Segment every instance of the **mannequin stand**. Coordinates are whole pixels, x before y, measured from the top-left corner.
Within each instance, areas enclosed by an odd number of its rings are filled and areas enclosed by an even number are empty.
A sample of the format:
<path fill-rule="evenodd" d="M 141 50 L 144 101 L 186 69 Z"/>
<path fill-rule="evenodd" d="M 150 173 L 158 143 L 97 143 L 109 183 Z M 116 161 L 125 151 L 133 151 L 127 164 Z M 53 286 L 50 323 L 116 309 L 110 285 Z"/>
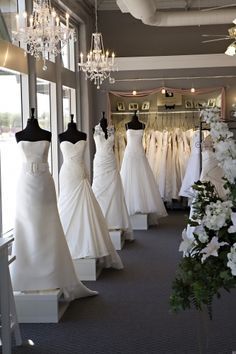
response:
<path fill-rule="evenodd" d="M 53 290 L 33 292 L 14 292 L 15 301 L 16 305 L 16 309 L 18 317 L 18 321 L 21 323 L 58 323 L 60 319 L 66 310 L 69 305 L 69 301 L 65 301 L 64 299 L 62 290 L 58 289 Z"/>
<path fill-rule="evenodd" d="M 102 262 L 100 259 L 92 258 L 81 258 L 83 259 L 79 259 L 73 260 L 75 271 L 77 275 L 81 281 L 96 281 L 101 273 L 101 272 L 103 268 Z"/>
<path fill-rule="evenodd" d="M 123 230 L 117 229 L 119 230 L 109 230 L 110 237 L 114 247 L 115 247 L 116 250 L 121 250 L 123 248 L 125 241 L 125 236 Z"/>
<path fill-rule="evenodd" d="M 136 215 L 131 215 L 130 218 L 131 223 L 133 230 L 148 230 L 148 214 L 134 214 Z"/>

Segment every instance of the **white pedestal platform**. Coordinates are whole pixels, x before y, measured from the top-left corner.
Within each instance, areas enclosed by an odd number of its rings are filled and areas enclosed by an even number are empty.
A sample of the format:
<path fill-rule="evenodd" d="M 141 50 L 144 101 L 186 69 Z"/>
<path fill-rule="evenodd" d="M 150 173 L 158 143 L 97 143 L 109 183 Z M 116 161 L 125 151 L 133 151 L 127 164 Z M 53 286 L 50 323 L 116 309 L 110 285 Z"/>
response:
<path fill-rule="evenodd" d="M 56 290 L 37 292 L 14 292 L 14 295 L 18 320 L 21 323 L 57 323 L 63 315 L 69 304 L 69 302 L 64 300 L 62 290 L 58 289 L 54 289 Z"/>
<path fill-rule="evenodd" d="M 148 228 L 148 215 L 146 214 L 135 214 L 130 216 L 131 223 L 133 230 L 147 230 Z"/>
<path fill-rule="evenodd" d="M 109 232 L 111 240 L 113 244 L 115 249 L 117 250 L 121 250 L 123 248 L 125 241 L 125 236 L 123 231 L 121 230 L 110 230 Z"/>
<path fill-rule="evenodd" d="M 76 273 L 81 281 L 93 281 L 97 280 L 102 270 L 103 266 L 102 267 L 102 262 L 99 262 L 99 259 L 93 258 L 82 258 L 84 259 L 79 259 L 73 260 L 74 266 Z"/>

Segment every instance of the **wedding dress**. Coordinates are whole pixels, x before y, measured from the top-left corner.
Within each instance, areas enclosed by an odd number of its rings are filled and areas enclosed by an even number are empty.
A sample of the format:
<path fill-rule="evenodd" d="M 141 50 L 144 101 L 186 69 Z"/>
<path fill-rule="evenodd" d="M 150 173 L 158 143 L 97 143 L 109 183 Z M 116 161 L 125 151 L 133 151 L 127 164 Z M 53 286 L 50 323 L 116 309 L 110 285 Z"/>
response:
<path fill-rule="evenodd" d="M 101 124 L 95 125 L 94 139 L 96 147 L 96 152 L 93 163 L 94 170 L 92 189 L 106 219 L 109 231 L 117 229 L 124 230 L 126 239 L 133 239 L 132 229 L 128 213 L 120 174 L 117 168 L 116 161 L 113 149 L 114 143 L 114 128 L 108 128 L 108 139 L 105 138 L 105 134 L 100 125 Z"/>
<path fill-rule="evenodd" d="M 22 155 L 23 161 L 21 172 L 18 182 L 16 204 L 16 216 L 14 232 L 14 239 L 12 254 L 16 256 L 16 260 L 10 267 L 13 286 L 14 291 L 31 291 L 46 290 L 58 288 L 63 289 L 65 297 L 71 300 L 75 298 L 83 297 L 97 294 L 84 286 L 78 279 L 75 273 L 70 253 L 67 245 L 58 213 L 55 188 L 53 179 L 49 171 L 48 160 L 48 153 L 50 145 L 49 141 L 43 140 L 41 141 L 19 141 L 18 146 Z"/>
<path fill-rule="evenodd" d="M 74 144 L 68 141 L 62 141 L 60 146 L 63 156 L 63 162 L 59 176 L 60 180 L 59 211 L 67 242 L 73 259 L 90 257 L 95 258 L 103 258 L 105 267 L 112 267 L 118 269 L 124 268 L 122 263 L 111 241 L 106 221 L 103 215 L 100 207 L 95 197 L 86 175 L 84 160 L 84 155 L 86 144 L 86 140 L 79 140 Z"/>
<path fill-rule="evenodd" d="M 137 213 L 155 213 L 159 217 L 163 217 L 167 215 L 165 207 L 161 198 L 159 190 L 145 154 L 142 143 L 143 131 L 142 129 L 139 130 L 127 129 L 127 143 L 121 168 L 121 176 L 124 189 L 125 197 L 129 215 L 133 215 Z"/>

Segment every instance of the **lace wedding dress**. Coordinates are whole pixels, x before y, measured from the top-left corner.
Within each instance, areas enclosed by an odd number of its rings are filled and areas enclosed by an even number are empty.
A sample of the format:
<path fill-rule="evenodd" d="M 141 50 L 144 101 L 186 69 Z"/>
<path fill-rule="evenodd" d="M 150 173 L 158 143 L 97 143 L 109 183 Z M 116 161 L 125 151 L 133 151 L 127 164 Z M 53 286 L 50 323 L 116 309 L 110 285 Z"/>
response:
<path fill-rule="evenodd" d="M 93 258 L 103 258 L 104 266 L 119 269 L 123 268 L 121 260 L 113 246 L 107 226 L 107 224 L 100 207 L 95 197 L 86 175 L 84 160 L 84 155 L 86 144 L 86 140 L 80 140 L 74 144 L 68 141 L 61 142 L 60 146 L 63 156 L 63 163 L 60 172 L 60 184 L 59 203 L 58 203 L 61 220 L 70 251 L 73 259 L 90 257 Z"/>
<path fill-rule="evenodd" d="M 96 198 L 101 208 L 107 222 L 109 230 L 119 229 L 124 230 L 126 239 L 133 239 L 133 235 L 129 217 L 125 200 L 123 188 L 120 174 L 117 168 L 115 155 L 113 150 L 114 142 L 114 128 L 108 128 L 108 138 L 106 139 L 100 124 L 95 126 L 94 139 L 96 147 L 96 152 L 93 163 L 93 170 L 94 172 L 92 188 Z"/>
<path fill-rule="evenodd" d="M 14 239 L 12 254 L 16 256 L 16 261 L 10 266 L 13 289 L 16 291 L 31 291 L 46 290 L 58 288 L 63 289 L 65 297 L 71 300 L 75 298 L 83 297 L 98 294 L 87 288 L 78 280 L 74 270 L 72 259 L 67 245 L 60 220 L 57 207 L 55 188 L 53 179 L 49 171 L 48 160 L 48 153 L 50 145 L 49 141 L 43 140 L 34 142 L 26 141 L 20 141 L 18 145 L 23 158 L 22 170 L 20 175 L 17 189 L 16 212 L 16 216 L 14 232 Z"/>

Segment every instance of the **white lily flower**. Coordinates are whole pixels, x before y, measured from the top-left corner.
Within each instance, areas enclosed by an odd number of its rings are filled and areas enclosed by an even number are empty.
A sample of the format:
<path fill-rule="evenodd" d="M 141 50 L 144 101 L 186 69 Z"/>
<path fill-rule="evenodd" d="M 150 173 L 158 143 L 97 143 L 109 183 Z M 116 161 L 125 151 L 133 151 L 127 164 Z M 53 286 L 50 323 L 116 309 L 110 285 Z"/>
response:
<path fill-rule="evenodd" d="M 183 241 L 180 243 L 179 250 L 181 252 L 183 252 L 183 257 L 189 256 L 191 252 L 191 251 L 195 245 L 194 238 L 195 237 L 188 237 L 186 230 L 186 228 L 185 228 L 182 233 L 182 237 Z"/>
<path fill-rule="evenodd" d="M 231 233 L 235 233 L 236 231 L 236 213 L 234 212 L 232 212 L 231 215 L 231 220 L 233 224 L 233 225 L 229 227 L 228 232 Z"/>
<path fill-rule="evenodd" d="M 225 242 L 218 242 L 218 239 L 215 235 L 210 242 L 211 243 L 208 243 L 206 247 L 199 252 L 202 254 L 203 254 L 201 261 L 204 262 L 209 256 L 213 256 L 217 257 L 218 255 L 218 249 L 222 246 L 227 245 L 227 243 Z"/>
<path fill-rule="evenodd" d="M 227 265 L 231 270 L 232 275 L 236 276 L 236 243 L 234 243 L 230 250 L 230 254 L 229 252 L 227 255 L 228 260 Z"/>

